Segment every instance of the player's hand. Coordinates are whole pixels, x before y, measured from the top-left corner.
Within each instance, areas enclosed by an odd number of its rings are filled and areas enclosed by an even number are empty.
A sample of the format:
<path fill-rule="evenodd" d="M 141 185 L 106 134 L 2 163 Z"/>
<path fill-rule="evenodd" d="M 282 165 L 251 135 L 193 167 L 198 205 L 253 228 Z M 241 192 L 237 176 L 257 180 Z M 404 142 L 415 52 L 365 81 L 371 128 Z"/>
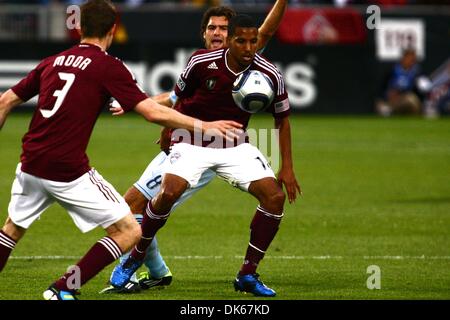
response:
<path fill-rule="evenodd" d="M 160 138 L 160 139 L 155 143 L 160 144 L 160 150 L 165 152 L 168 153 L 170 146 L 171 141 L 170 128 L 164 127 L 163 129 L 162 127 Z"/>
<path fill-rule="evenodd" d="M 114 100 L 110 103 L 109 108 L 110 106 L 109 110 L 112 114 L 114 116 L 119 116 L 124 114 L 125 113 L 123 109 L 117 100 Z"/>
<path fill-rule="evenodd" d="M 209 136 L 214 136 L 223 138 L 228 141 L 233 141 L 238 138 L 242 135 L 244 131 L 242 129 L 243 125 L 237 122 L 229 120 L 219 120 L 221 121 L 205 122 L 205 121 L 201 124 L 203 125 L 202 129 L 205 134 Z"/>
<path fill-rule="evenodd" d="M 294 174 L 292 168 L 286 169 L 281 168 L 278 174 L 278 175 L 277 179 L 280 186 L 281 187 L 285 187 L 287 194 L 289 202 L 290 203 L 296 202 L 295 201 L 297 197 L 297 193 L 302 196 L 303 194 Z"/>

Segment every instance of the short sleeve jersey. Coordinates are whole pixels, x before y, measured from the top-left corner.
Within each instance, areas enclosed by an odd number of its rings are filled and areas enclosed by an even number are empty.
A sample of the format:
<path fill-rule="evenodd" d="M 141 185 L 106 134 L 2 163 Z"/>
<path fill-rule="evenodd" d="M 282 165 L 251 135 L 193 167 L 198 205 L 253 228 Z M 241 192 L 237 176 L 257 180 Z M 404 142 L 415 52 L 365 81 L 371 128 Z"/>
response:
<path fill-rule="evenodd" d="M 283 78 L 276 66 L 260 55 L 256 54 L 254 60 L 246 69 L 239 73 L 235 73 L 228 67 L 226 58 L 228 49 L 208 50 L 202 49 L 195 52 L 191 57 L 186 67 L 180 76 L 175 86 L 175 94 L 180 98 L 178 103 L 175 108 L 182 113 L 205 121 L 228 120 L 233 120 L 240 123 L 246 128 L 248 124 L 251 114 L 244 111 L 237 107 L 233 99 L 231 94 L 234 82 L 241 73 L 249 69 L 258 70 L 266 74 L 272 81 L 274 88 L 275 96 L 271 104 L 265 111 L 272 113 L 273 117 L 278 118 L 288 117 L 290 110 L 288 97 Z"/>
<path fill-rule="evenodd" d="M 86 149 L 95 123 L 100 113 L 111 97 L 117 99 L 125 111 L 131 110 L 140 102 L 148 97 L 139 87 L 130 71 L 123 62 L 103 51 L 98 46 L 90 44 L 79 44 L 63 52 L 45 59 L 11 90 L 22 100 L 26 101 L 39 93 L 38 103 L 28 130 L 23 139 L 21 159 L 22 171 L 49 180 L 65 182 L 69 182 L 74 180 L 90 170 L 89 160 L 86 154 Z"/>

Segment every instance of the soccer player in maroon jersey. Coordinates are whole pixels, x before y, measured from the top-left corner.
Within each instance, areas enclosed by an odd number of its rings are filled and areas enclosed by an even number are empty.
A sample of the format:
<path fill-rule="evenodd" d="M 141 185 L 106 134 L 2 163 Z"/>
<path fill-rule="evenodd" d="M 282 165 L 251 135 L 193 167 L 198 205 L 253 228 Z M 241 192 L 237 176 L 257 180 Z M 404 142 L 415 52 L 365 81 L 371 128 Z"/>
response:
<path fill-rule="evenodd" d="M 235 289 L 252 293 L 257 296 L 275 297 L 275 291 L 265 286 L 259 278 L 256 269 L 277 232 L 283 213 L 285 198 L 282 185 L 286 188 L 288 200 L 291 204 L 301 191 L 293 170 L 289 116 L 290 108 L 287 94 L 282 76 L 274 65 L 256 53 L 258 30 L 250 17 L 245 15 L 237 15 L 230 20 L 227 42 L 229 48 L 210 51 L 200 49 L 192 55 L 175 88 L 176 93 L 181 100 L 176 109 L 185 114 L 203 119 L 213 120 L 223 118 L 236 120 L 246 129 L 251 115 L 235 106 L 231 93 L 236 78 L 246 70 L 258 70 L 269 76 L 274 86 L 275 97 L 268 110 L 272 113 L 275 120 L 275 126 L 279 131 L 280 148 L 282 163 L 277 179 L 262 153 L 243 139 L 238 139 L 236 145 L 230 146 L 222 141 L 201 140 L 199 144 L 190 139 L 177 140 L 173 133 L 172 140 L 174 144 L 169 155 L 170 164 L 166 170 L 159 193 L 148 203 L 142 224 L 142 239 L 133 250 L 129 258 L 116 267 L 111 278 L 111 283 L 117 287 L 122 287 L 127 283 L 134 272 L 142 265 L 146 250 L 158 230 L 163 227 L 170 214 L 172 207 L 188 188 L 195 188 L 204 172 L 209 169 L 238 188 L 249 193 L 260 201 L 251 224 L 250 240 L 244 261 L 234 283 Z"/>
<path fill-rule="evenodd" d="M 151 161 L 137 182 L 127 190 L 124 197 L 138 221 L 141 221 L 148 201 L 154 197 L 159 190 L 162 176 L 169 161 L 168 154 L 170 143 L 170 132 L 168 128 L 164 128 L 161 133 L 160 144 L 161 152 Z M 117 288 L 111 285 L 102 290 L 101 293 L 129 293 L 152 287 L 169 285 L 172 280 L 172 274 L 161 255 L 155 238 L 147 249 L 147 253 L 144 263 L 147 270 L 133 276 L 128 284 L 122 288 Z M 222 6 L 208 8 L 203 15 L 200 27 L 200 35 L 204 42 L 206 49 L 219 49 L 225 46 L 228 33 L 228 21 L 237 14 L 232 8 Z M 280 23 L 287 6 L 287 0 L 277 0 L 258 30 L 257 50 L 262 51 L 276 31 Z M 203 174 L 195 188 L 189 188 L 175 204 L 172 209 L 181 204 L 208 184 L 217 175 L 211 170 L 207 170 Z M 156 101 L 167 106 L 172 106 L 178 97 L 174 93 L 164 93 L 154 97 Z M 121 108 L 112 108 L 112 110 L 119 113 Z M 120 259 L 127 259 L 126 255 Z"/>
<path fill-rule="evenodd" d="M 113 95 L 126 111 L 134 110 L 143 116 L 146 120 L 166 126 L 193 130 L 200 127 L 205 131 L 212 128 L 215 133 L 224 137 L 230 134 L 229 130 L 242 125 L 231 121 L 203 122 L 181 114 L 172 109 L 157 104 L 142 91 L 124 63 L 107 53 L 106 49 L 111 45 L 115 28 L 116 10 L 109 0 L 92 0 L 81 6 L 81 42 L 72 48 L 45 59 L 21 81 L 0 96 L 0 129 L 2 127 L 10 110 L 39 93 L 39 100 L 28 131 L 23 138 L 22 152 L 17 169 L 8 210 L 9 215 L 0 233 L 0 272 L 5 265 L 10 254 L 29 226 L 55 201 L 61 204 L 68 211 L 78 228 L 85 233 L 100 225 L 106 230 L 107 236 L 99 240 L 78 263 L 44 292 L 44 298 L 50 300 L 74 300 L 77 289 L 129 249 L 140 239 L 141 230 L 124 199 L 95 169 L 90 167 L 88 158 L 85 152 L 95 123 L 103 107 Z M 237 136 L 231 132 L 231 137 Z"/>

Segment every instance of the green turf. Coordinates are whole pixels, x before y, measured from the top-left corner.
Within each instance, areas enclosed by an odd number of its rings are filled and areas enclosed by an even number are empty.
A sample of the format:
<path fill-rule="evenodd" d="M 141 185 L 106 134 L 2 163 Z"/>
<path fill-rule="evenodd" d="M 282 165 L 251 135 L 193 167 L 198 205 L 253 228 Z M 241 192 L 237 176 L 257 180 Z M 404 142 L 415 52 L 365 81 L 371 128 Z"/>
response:
<path fill-rule="evenodd" d="M 263 281 L 278 291 L 277 299 L 450 299 L 450 119 L 426 120 L 418 118 L 332 117 L 291 117 L 295 168 L 305 196 L 292 205 L 286 205 L 284 218 L 277 236 L 259 268 Z M 111 265 L 82 288 L 82 299 L 255 299 L 250 296 L 234 292 L 231 282 L 240 265 L 248 241 L 249 225 L 257 203 L 253 198 L 217 180 L 176 210 L 158 236 L 161 250 L 174 275 L 173 285 L 161 290 L 151 290 L 135 295 L 99 295 L 112 269 Z M 63 209 L 54 205 L 31 228 L 13 253 L 13 257 L 0 275 L 0 299 L 40 299 L 43 290 L 77 259 L 48 260 L 16 259 L 27 256 L 80 256 L 104 233 L 100 229 L 82 236 Z M 135 181 L 159 149 L 154 143 L 160 129 L 133 115 L 127 115 L 120 120 L 104 114 L 97 124 L 88 152 L 93 166 L 122 193 Z M 28 125 L 30 114 L 12 114 L 0 134 L 0 219 L 5 220 L 11 184 L 20 152 L 20 140 Z M 367 268 L 372 264 L 381 268 L 381 290 L 370 290 L 366 288 Z M 268 117 L 259 117 L 252 120 L 251 127 L 272 127 L 272 120 Z"/>

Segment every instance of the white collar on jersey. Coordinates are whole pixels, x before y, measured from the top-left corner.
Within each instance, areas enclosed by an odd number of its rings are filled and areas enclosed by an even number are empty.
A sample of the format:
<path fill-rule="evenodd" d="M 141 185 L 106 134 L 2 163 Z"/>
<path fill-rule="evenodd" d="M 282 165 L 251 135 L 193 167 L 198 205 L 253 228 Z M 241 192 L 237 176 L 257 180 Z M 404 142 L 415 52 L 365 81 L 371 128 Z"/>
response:
<path fill-rule="evenodd" d="M 246 68 L 240 72 L 236 73 L 233 71 L 231 69 L 228 65 L 227 61 L 227 57 L 229 49 L 228 48 L 225 52 L 225 56 L 224 61 L 225 59 L 225 64 L 227 68 L 230 72 L 236 76 L 237 76 L 244 72 L 250 68 L 251 64 Z"/>
<path fill-rule="evenodd" d="M 99 45 L 94 43 L 86 42 L 85 43 L 81 43 L 80 42 L 79 47 L 81 47 L 96 46 L 97 47 L 102 51 L 104 51 L 102 47 Z"/>

